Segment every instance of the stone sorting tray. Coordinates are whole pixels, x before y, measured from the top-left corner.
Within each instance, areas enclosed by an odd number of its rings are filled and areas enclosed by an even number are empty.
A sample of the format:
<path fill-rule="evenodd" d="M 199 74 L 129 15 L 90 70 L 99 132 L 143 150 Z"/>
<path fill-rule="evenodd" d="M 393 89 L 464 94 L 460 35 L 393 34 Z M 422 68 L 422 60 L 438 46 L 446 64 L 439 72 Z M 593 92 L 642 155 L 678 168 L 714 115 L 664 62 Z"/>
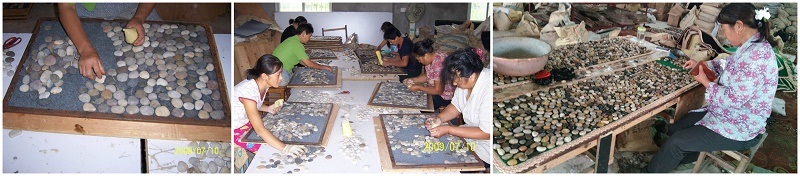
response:
<path fill-rule="evenodd" d="M 202 94 L 203 105 L 214 105 L 213 109 L 219 109 L 221 113 L 205 113 L 203 117 L 215 117 L 204 119 L 198 118 L 198 113 L 181 117 L 172 116 L 172 112 L 166 114 L 146 113 L 113 113 L 100 108 L 88 108 L 96 111 L 86 111 L 86 103 L 82 102 L 81 90 L 89 90 L 86 85 L 98 83 L 98 80 L 90 80 L 81 76 L 72 66 L 78 64 L 74 56 L 59 57 L 56 65 L 64 65 L 65 70 L 60 78 L 63 83 L 60 93 L 44 98 L 49 102 L 40 102 L 38 92 L 34 90 L 24 92 L 19 89 L 25 82 L 33 79 L 22 79 L 30 75 L 27 68 L 33 65 L 38 65 L 36 53 L 40 51 L 39 46 L 48 43 L 53 45 L 45 40 L 63 40 L 64 45 L 70 43 L 58 20 L 54 18 L 43 18 L 38 21 L 30 42 L 16 70 L 17 73 L 11 81 L 10 88 L 3 101 L 4 111 L 4 127 L 8 128 L 41 131 L 109 136 L 190 140 L 206 140 L 229 141 L 230 129 L 230 110 L 224 76 L 222 73 L 216 47 L 210 27 L 200 24 L 169 22 L 144 22 L 149 25 L 176 25 L 196 27 L 199 40 L 195 41 L 198 45 L 207 45 L 208 49 L 204 48 L 202 60 L 212 71 L 205 72 L 208 80 L 216 82 L 215 89 L 208 88 L 220 101 L 212 100 L 211 94 Z M 113 45 L 113 41 L 106 34 L 101 24 L 125 24 L 124 20 L 109 21 L 98 19 L 81 19 L 84 30 L 88 33 L 102 33 L 102 35 L 87 35 L 88 38 L 96 48 L 107 73 L 104 83 L 110 85 L 117 82 L 116 78 L 109 75 L 110 70 L 116 70 L 118 61 L 124 62 L 125 57 L 114 56 L 121 46 L 130 44 Z M 129 86 L 125 90 L 121 88 L 117 91 L 129 91 L 124 95 L 133 95 L 137 88 Z M 171 103 L 158 98 L 149 100 L 165 106 Z M 142 129 L 155 127 L 164 128 L 146 133 L 138 132 Z M 158 78 L 159 72 L 154 71 L 153 76 Z M 147 41 L 156 41 L 161 38 L 152 38 Z M 169 59 L 156 59 L 160 62 Z M 195 82 L 185 84 L 194 86 Z M 44 49 L 49 50 L 46 44 Z M 61 69 L 56 67 L 51 69 Z"/>
<path fill-rule="evenodd" d="M 296 67 L 292 77 L 287 86 L 291 88 L 302 87 L 341 87 L 342 82 L 341 75 L 341 70 L 337 67 L 333 67 L 333 71 L 331 72 L 325 70 L 321 70 L 304 67 Z"/>
<path fill-rule="evenodd" d="M 358 58 L 358 59 L 362 60 L 377 59 L 376 57 L 375 50 L 355 50 L 355 53 Z"/>
<path fill-rule="evenodd" d="M 283 142 L 287 144 L 312 145 L 326 146 L 329 137 L 333 128 L 335 118 L 338 112 L 338 105 L 330 103 L 287 102 L 286 102 L 281 110 L 276 115 L 266 114 L 264 117 L 264 123 L 268 130 L 272 131 L 274 135 Z M 255 133 L 251 127 L 239 140 L 243 142 L 266 143 L 263 139 Z M 305 130 L 311 133 L 305 135 L 302 139 L 296 136 L 289 136 L 299 128 L 296 127 L 311 128 L 315 128 L 318 130 Z M 320 113 L 313 115 L 307 112 L 311 112 Z"/>
<path fill-rule="evenodd" d="M 308 48 L 307 53 L 310 59 L 329 59 L 333 60 L 334 59 L 338 59 L 338 57 L 336 55 L 332 50 L 328 49 L 309 49 Z"/>
<path fill-rule="evenodd" d="M 377 57 L 373 59 L 362 59 L 358 60 L 360 71 L 361 69 L 361 74 L 379 74 L 400 75 L 406 75 L 406 74 L 400 67 L 392 66 L 387 67 L 385 66 L 378 65 Z"/>
<path fill-rule="evenodd" d="M 652 61 L 630 68 L 621 69 L 611 74 L 577 80 L 560 85 L 544 87 L 522 96 L 509 98 L 495 103 L 494 110 L 494 152 L 495 164 L 499 164 L 502 171 L 518 172 L 540 166 L 554 160 L 561 156 L 595 140 L 610 131 L 624 131 L 625 125 L 635 125 L 639 117 L 650 117 L 643 114 L 660 112 L 661 105 L 670 102 L 698 84 L 692 82 L 690 76 L 677 70 L 671 69 Z M 516 150 L 522 146 L 527 146 L 522 156 L 511 158 L 507 149 Z M 619 95 L 626 92 L 648 92 L 642 95 Z M 604 94 L 581 94 L 573 92 L 599 92 Z M 549 113 L 548 109 L 556 110 Z M 565 100 L 571 103 L 560 102 Z M 550 107 L 561 105 L 561 107 Z M 612 105 L 603 102 L 610 102 Z"/>
<path fill-rule="evenodd" d="M 477 171 L 484 170 L 483 163 L 474 151 L 474 144 L 470 144 L 462 138 L 450 135 L 443 136 L 439 138 L 430 137 L 428 131 L 424 126 L 424 120 L 437 114 L 382 114 L 374 118 L 376 136 L 378 143 L 378 148 L 383 171 Z"/>
<path fill-rule="evenodd" d="M 376 86 L 367 105 L 373 106 L 397 108 L 404 109 L 425 111 L 426 112 L 432 112 L 434 111 L 432 99 L 431 95 L 421 92 L 411 92 L 405 84 L 398 82 L 381 82 Z"/>

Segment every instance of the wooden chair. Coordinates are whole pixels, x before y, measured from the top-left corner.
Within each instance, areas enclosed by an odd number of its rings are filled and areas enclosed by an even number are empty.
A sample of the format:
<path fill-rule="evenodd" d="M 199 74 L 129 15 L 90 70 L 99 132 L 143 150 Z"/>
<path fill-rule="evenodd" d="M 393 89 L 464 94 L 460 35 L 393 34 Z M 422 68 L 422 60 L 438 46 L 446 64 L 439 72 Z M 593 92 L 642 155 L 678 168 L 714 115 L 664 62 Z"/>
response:
<path fill-rule="evenodd" d="M 764 141 L 767 137 L 767 132 L 761 134 L 759 143 L 746 151 L 747 155 L 740 151 L 729 151 L 727 150 L 711 152 L 701 152 L 697 161 L 696 162 L 692 173 L 697 173 L 701 170 L 705 168 L 711 163 L 721 167 L 729 172 L 734 173 L 745 173 L 750 164 L 750 162 L 755 155 L 756 151 L 760 148 Z M 733 158 L 738 162 L 733 164 L 721 158 L 726 155 Z M 711 158 L 710 162 L 705 160 L 706 157 Z"/>
<path fill-rule="evenodd" d="M 323 35 L 324 37 L 326 32 L 331 32 L 335 31 L 344 30 L 345 34 L 345 40 L 349 40 L 348 39 L 347 25 L 344 26 L 344 27 L 328 29 L 322 28 L 322 37 Z M 345 41 L 346 44 L 349 41 Z"/>
<path fill-rule="evenodd" d="M 285 86 L 282 86 L 278 87 L 270 88 L 267 90 L 266 101 L 263 103 L 266 105 L 272 105 L 276 100 L 280 99 L 284 99 L 284 101 L 288 100 L 289 95 L 290 97 L 291 92 L 291 88 L 289 88 Z"/>

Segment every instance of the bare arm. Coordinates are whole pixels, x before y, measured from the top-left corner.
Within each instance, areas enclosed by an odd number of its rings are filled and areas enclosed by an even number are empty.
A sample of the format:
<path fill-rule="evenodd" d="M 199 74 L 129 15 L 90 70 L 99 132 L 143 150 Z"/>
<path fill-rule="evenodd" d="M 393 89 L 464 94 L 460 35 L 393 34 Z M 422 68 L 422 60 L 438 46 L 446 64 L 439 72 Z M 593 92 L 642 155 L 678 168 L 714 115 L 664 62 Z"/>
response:
<path fill-rule="evenodd" d="M 403 56 L 401 57 L 396 59 L 394 58 L 386 60 L 384 60 L 384 65 L 389 66 L 406 67 L 408 63 L 409 59 L 409 56 Z"/>
<path fill-rule="evenodd" d="M 483 131 L 478 127 L 469 126 L 471 127 L 463 126 L 451 126 L 447 125 L 449 126 L 442 126 L 440 127 L 447 128 L 446 130 L 449 134 L 460 137 L 465 138 L 475 139 L 482 140 L 487 140 L 491 137 L 490 136 L 489 134 Z"/>
<path fill-rule="evenodd" d="M 381 50 L 385 45 L 386 47 L 387 41 L 388 40 L 382 40 L 382 42 L 377 46 L 376 51 L 379 50 Z"/>
<path fill-rule="evenodd" d="M 332 71 L 332 67 L 318 64 L 318 63 L 311 61 L 311 59 L 302 59 L 300 63 L 305 66 L 311 68 L 315 69 L 324 70 Z"/>
<path fill-rule="evenodd" d="M 59 19 L 67 34 L 74 44 L 80 55 L 79 66 L 79 71 L 85 78 L 94 79 L 95 75 L 99 77 L 105 75 L 105 72 L 100 61 L 100 59 L 95 49 L 89 41 L 81 24 L 81 22 L 77 15 L 76 4 L 72 3 L 58 3 L 59 15 Z"/>
<path fill-rule="evenodd" d="M 440 81 L 436 80 L 438 81 L 434 81 L 434 85 L 426 87 L 427 86 L 415 85 L 410 88 L 410 90 L 415 91 L 421 91 L 428 94 L 436 95 L 440 95 L 442 94 L 444 90 L 444 86 L 442 85 Z"/>
<path fill-rule="evenodd" d="M 442 122 L 449 121 L 458 117 L 461 113 L 454 105 L 450 104 L 446 106 L 444 110 L 443 110 L 437 115 L 440 119 Z"/>
<path fill-rule="evenodd" d="M 145 38 L 143 34 L 145 34 L 144 29 L 142 25 L 147 17 L 152 11 L 154 8 L 155 4 L 153 3 L 139 3 L 135 14 L 129 21 L 126 25 L 126 28 L 134 28 L 136 29 L 138 34 L 139 34 L 137 38 L 133 43 L 134 46 L 139 46 L 143 44 L 145 39 Z"/>
<path fill-rule="evenodd" d="M 254 131 L 269 145 L 279 150 L 283 150 L 286 145 L 274 136 L 270 131 L 266 129 L 261 118 L 261 114 L 258 110 L 258 108 L 255 101 L 240 98 L 239 101 L 241 101 L 244 106 L 247 116 L 252 126 Z"/>

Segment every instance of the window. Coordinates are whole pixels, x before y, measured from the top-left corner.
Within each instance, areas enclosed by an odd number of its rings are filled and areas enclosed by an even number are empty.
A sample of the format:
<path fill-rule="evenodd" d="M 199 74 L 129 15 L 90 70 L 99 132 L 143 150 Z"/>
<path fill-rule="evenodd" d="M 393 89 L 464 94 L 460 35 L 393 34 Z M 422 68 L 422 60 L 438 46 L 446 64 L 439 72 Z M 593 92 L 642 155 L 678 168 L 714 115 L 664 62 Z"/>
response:
<path fill-rule="evenodd" d="M 278 11 L 283 12 L 330 12 L 331 10 L 331 3 L 278 3 Z"/>
<path fill-rule="evenodd" d="M 470 18 L 468 18 L 472 21 L 483 21 L 488 17 L 489 7 L 489 3 L 470 3 Z"/>

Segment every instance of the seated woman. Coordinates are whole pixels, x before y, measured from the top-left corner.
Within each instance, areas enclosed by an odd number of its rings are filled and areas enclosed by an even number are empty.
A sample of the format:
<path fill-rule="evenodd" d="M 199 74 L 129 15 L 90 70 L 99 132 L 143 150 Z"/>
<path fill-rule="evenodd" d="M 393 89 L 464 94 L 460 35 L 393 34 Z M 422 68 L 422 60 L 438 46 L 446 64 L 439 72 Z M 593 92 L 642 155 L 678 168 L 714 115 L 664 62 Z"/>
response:
<path fill-rule="evenodd" d="M 724 150 L 744 150 L 756 145 L 765 131 L 766 121 L 770 116 L 772 108 L 772 103 L 778 86 L 778 67 L 775 55 L 772 48 L 776 43 L 770 35 L 770 26 L 767 18 L 760 14 L 769 13 L 762 9 L 759 15 L 755 6 L 749 3 L 732 3 L 722 8 L 717 20 L 720 31 L 732 45 L 738 47 L 737 51 L 732 55 L 724 59 L 726 63 L 723 67 L 720 59 L 706 61 L 707 68 L 718 75 L 718 83 L 712 82 L 702 70 L 693 78 L 706 88 L 705 96 L 707 105 L 700 109 L 689 113 L 670 126 L 667 133 L 669 137 L 642 172 L 664 173 L 671 172 L 682 163 L 687 164 L 697 160 L 700 152 L 706 152 Z M 691 59 L 683 67 L 687 69 L 695 68 L 699 63 Z"/>
<path fill-rule="evenodd" d="M 445 59 L 441 73 L 440 79 L 443 84 L 452 85 L 456 87 L 452 100 L 452 104 L 449 105 L 436 116 L 426 120 L 426 126 L 429 130 L 432 137 L 440 137 L 448 134 L 464 138 L 466 139 L 468 145 L 475 145 L 475 152 L 483 162 L 488 171 L 488 165 L 486 162 L 491 161 L 491 144 L 490 137 L 493 129 L 492 108 L 492 73 L 490 69 L 484 67 L 479 55 L 472 51 L 474 49 L 469 48 L 457 51 Z M 460 126 L 442 125 L 437 127 L 431 128 L 430 123 L 435 121 L 442 122 L 457 118 L 461 114 L 466 124 Z"/>
<path fill-rule="evenodd" d="M 386 30 L 384 34 L 384 39 L 387 40 L 391 44 L 398 46 L 398 54 L 391 58 L 383 58 L 384 62 L 383 66 L 394 66 L 401 67 L 407 75 L 403 75 L 399 76 L 401 82 L 407 78 L 416 77 L 420 75 L 422 71 L 422 65 L 415 59 L 410 59 L 412 51 L 413 44 L 408 37 L 403 37 L 398 29 L 392 27 Z"/>
<path fill-rule="evenodd" d="M 286 39 L 295 35 L 296 34 L 296 30 L 300 24 L 305 24 L 307 23 L 307 19 L 306 18 L 302 16 L 299 16 L 294 19 L 290 19 L 289 24 L 290 22 L 290 26 L 286 27 L 283 32 L 281 36 L 281 42 L 285 41 Z"/>
<path fill-rule="evenodd" d="M 388 47 L 390 52 L 397 52 L 397 46 L 388 44 L 387 42 L 389 42 L 386 40 L 384 40 L 377 46 L 376 51 L 378 51 L 382 50 L 383 47 L 386 46 Z M 382 24 L 380 28 L 381 32 L 385 33 L 389 28 L 395 28 L 395 26 L 393 26 L 393 24 L 387 21 Z"/>
<path fill-rule="evenodd" d="M 310 60 L 304 45 L 309 41 L 313 33 L 313 27 L 309 22 L 304 24 L 300 24 L 295 32 L 295 36 L 290 37 L 277 46 L 273 52 L 274 56 L 280 59 L 283 64 L 283 80 L 280 85 L 285 86 L 291 78 L 291 74 L 293 69 L 298 63 L 310 68 L 331 71 L 332 71 L 332 67 L 318 64 Z"/>
<path fill-rule="evenodd" d="M 232 117 L 232 126 L 234 130 L 235 155 L 237 163 L 237 167 L 241 167 L 245 162 L 238 162 L 248 160 L 246 151 L 252 153 L 256 153 L 262 144 L 246 143 L 240 141 L 242 135 L 251 128 L 269 145 L 279 150 L 285 155 L 293 155 L 298 156 L 306 152 L 305 146 L 291 145 L 286 145 L 273 135 L 265 126 L 262 119 L 262 112 L 267 112 L 273 114 L 277 113 L 281 108 L 274 104 L 271 106 L 262 106 L 268 90 L 271 87 L 277 87 L 281 81 L 282 68 L 282 64 L 280 60 L 272 55 L 266 54 L 259 58 L 254 68 L 247 70 L 247 79 L 235 85 L 234 90 L 234 101 L 231 101 Z"/>

